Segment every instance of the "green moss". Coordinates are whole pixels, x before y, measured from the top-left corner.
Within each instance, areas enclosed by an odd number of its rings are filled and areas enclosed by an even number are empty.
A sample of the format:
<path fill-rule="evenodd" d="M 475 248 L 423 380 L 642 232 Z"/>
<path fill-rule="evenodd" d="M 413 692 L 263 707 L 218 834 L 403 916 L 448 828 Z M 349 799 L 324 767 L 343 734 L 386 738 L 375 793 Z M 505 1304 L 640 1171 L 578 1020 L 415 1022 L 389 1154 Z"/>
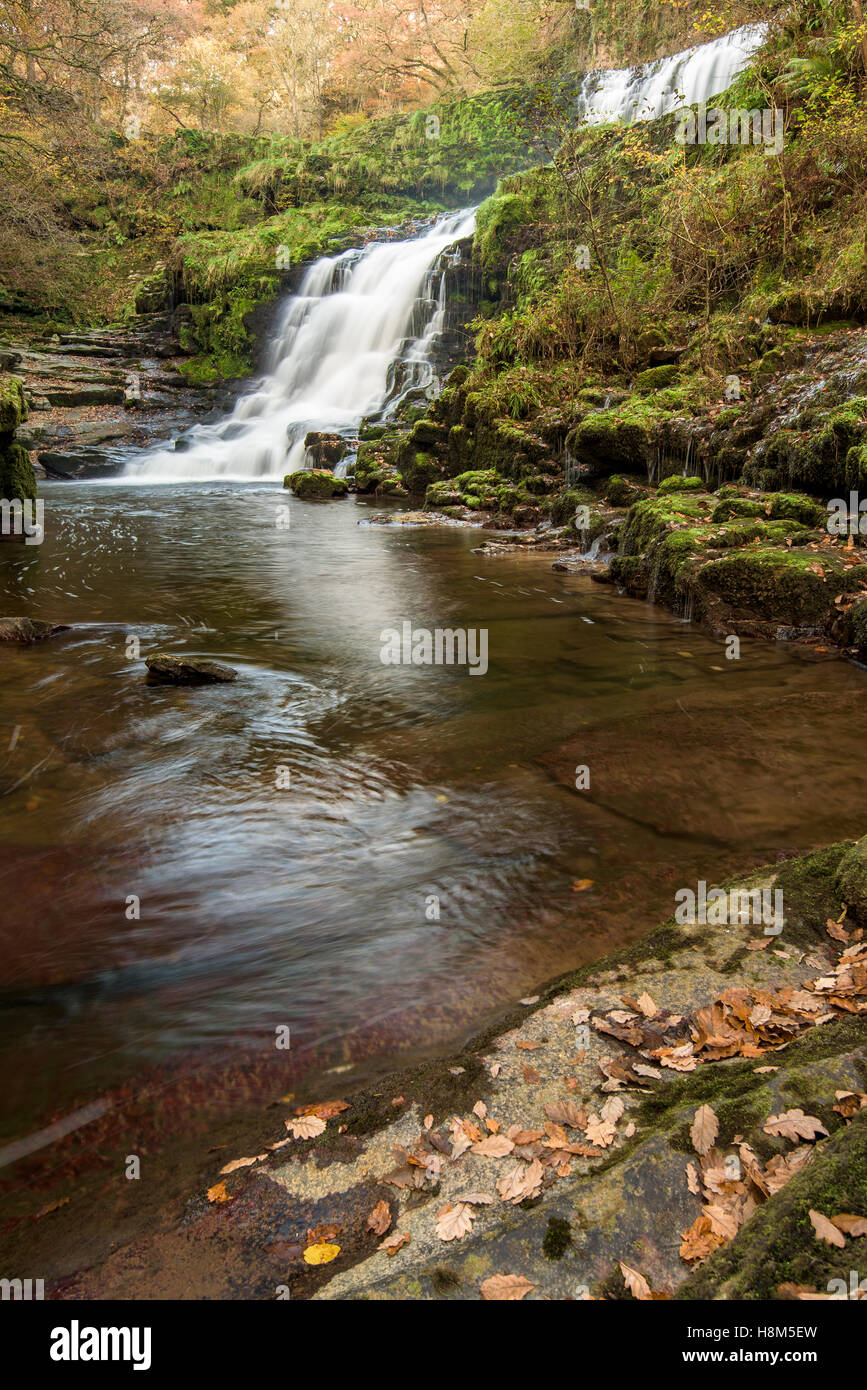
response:
<path fill-rule="evenodd" d="M 664 479 L 659 483 L 658 494 L 665 494 L 673 492 L 706 492 L 706 486 L 700 477 L 686 477 L 675 474 Z"/>
<path fill-rule="evenodd" d="M 32 501 L 36 499 L 36 479 L 28 451 L 22 445 L 15 443 L 8 443 L 5 448 L 0 445 L 0 498 L 10 501 L 17 499 Z"/>
<path fill-rule="evenodd" d="M 24 392 L 24 384 L 18 377 L 7 374 L 0 374 L 0 436 L 12 435 L 17 428 L 27 420 L 29 412 Z"/>
<path fill-rule="evenodd" d="M 836 880 L 841 861 L 851 846 L 851 842 L 843 842 L 828 847 L 809 855 L 790 860 L 780 865 L 774 886 L 782 892 L 785 923 L 784 935 L 786 943 L 809 949 L 827 941 L 826 921 L 839 917 L 841 909 Z"/>
<path fill-rule="evenodd" d="M 867 1208 L 867 1112 L 860 1112 L 832 1138 L 822 1143 L 810 1164 L 750 1218 L 732 1243 L 716 1252 L 678 1289 L 677 1298 L 685 1300 L 715 1298 L 765 1300 L 778 1298 L 780 1285 L 787 1283 L 804 1284 L 826 1293 L 831 1279 L 842 1279 L 848 1290 L 851 1269 L 858 1265 L 857 1242 L 847 1240 L 843 1250 L 818 1240 L 808 1214 L 812 1208 L 830 1217 L 842 1212 L 863 1213 Z"/>
<path fill-rule="evenodd" d="M 634 381 L 635 389 L 642 393 L 660 390 L 671 385 L 677 378 L 679 374 L 678 368 L 673 365 L 664 365 L 647 369 L 637 374 Z"/>
<path fill-rule="evenodd" d="M 842 568 L 827 561 L 827 575 L 810 570 L 816 558 L 787 550 L 761 547 L 711 560 L 703 566 L 695 581 L 699 593 L 721 598 L 731 607 L 781 624 L 797 626 L 818 626 L 827 618 L 835 595 L 845 583 Z"/>
<path fill-rule="evenodd" d="M 553 1216 L 548 1221 L 542 1245 L 542 1250 L 545 1257 L 552 1261 L 561 1259 L 572 1241 L 570 1222 L 562 1218 Z"/>
<path fill-rule="evenodd" d="M 326 500 L 343 497 L 347 494 L 348 484 L 343 478 L 335 478 L 330 472 L 309 470 L 304 470 L 285 476 L 284 487 L 289 488 L 296 497 L 307 500 Z"/>
<path fill-rule="evenodd" d="M 850 913 L 862 926 L 867 926 L 867 837 L 864 837 L 849 848 L 840 861 L 835 880 L 836 893 L 840 900 L 847 905 Z"/>

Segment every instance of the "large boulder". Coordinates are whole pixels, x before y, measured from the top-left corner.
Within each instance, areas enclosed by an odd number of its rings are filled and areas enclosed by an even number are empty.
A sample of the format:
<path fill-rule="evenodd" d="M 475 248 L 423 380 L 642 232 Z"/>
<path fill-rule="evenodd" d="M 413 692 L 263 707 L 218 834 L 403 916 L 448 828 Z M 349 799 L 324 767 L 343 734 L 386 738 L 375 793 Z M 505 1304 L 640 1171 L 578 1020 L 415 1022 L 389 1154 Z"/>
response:
<path fill-rule="evenodd" d="M 294 495 L 303 500 L 327 500 L 344 497 L 348 491 L 348 485 L 345 479 L 334 477 L 328 470 L 302 470 L 284 477 L 284 487 L 290 489 Z"/>
<path fill-rule="evenodd" d="M 10 642 L 26 645 L 45 640 L 59 633 L 70 630 L 68 625 L 53 623 L 21 617 L 0 618 L 0 642 Z"/>

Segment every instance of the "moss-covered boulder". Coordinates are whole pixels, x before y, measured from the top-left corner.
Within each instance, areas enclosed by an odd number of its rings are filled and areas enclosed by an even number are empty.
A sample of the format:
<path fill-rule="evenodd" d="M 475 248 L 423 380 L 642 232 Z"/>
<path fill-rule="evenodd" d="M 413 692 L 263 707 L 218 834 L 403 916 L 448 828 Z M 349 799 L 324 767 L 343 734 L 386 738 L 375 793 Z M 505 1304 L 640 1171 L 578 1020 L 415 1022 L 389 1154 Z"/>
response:
<path fill-rule="evenodd" d="M 17 499 L 34 501 L 36 497 L 36 478 L 28 451 L 20 444 L 12 442 L 4 447 L 0 443 L 0 497 L 9 500 Z"/>
<path fill-rule="evenodd" d="M 28 408 L 24 392 L 23 382 L 17 376 L 5 374 L 0 376 L 0 436 L 11 436 L 19 426 L 28 419 Z"/>
<path fill-rule="evenodd" d="M 648 427 L 630 419 L 625 419 L 613 411 L 600 411 L 585 418 L 568 436 L 567 445 L 573 457 L 579 461 L 586 477 L 604 477 L 620 471 L 634 471 L 645 466 L 649 444 Z"/>
<path fill-rule="evenodd" d="M 759 546 L 737 551 L 709 561 L 696 576 L 695 585 L 699 594 L 720 599 L 735 612 L 785 626 L 819 629 L 828 618 L 836 595 L 845 581 L 838 564 L 825 566 L 812 555 L 774 547 Z"/>
<path fill-rule="evenodd" d="M 284 487 L 289 488 L 295 496 L 303 500 L 326 500 L 345 497 L 348 491 L 348 484 L 345 479 L 334 477 L 330 472 L 321 470 L 304 470 L 285 476 Z"/>
<path fill-rule="evenodd" d="M 693 476 L 686 477 L 678 474 L 674 474 L 662 480 L 659 485 L 658 490 L 659 494 L 666 494 L 674 492 L 694 492 L 699 493 L 707 491 L 706 485 L 701 478 Z"/>
<path fill-rule="evenodd" d="M 861 924 L 867 926 L 867 837 L 864 837 L 851 846 L 841 860 L 836 878 L 836 888 L 840 898 L 847 906 L 851 915 Z"/>
<path fill-rule="evenodd" d="M 663 389 L 671 385 L 677 378 L 679 374 L 677 366 L 672 364 L 668 364 L 649 368 L 637 374 L 634 381 L 635 389 L 642 394 Z"/>

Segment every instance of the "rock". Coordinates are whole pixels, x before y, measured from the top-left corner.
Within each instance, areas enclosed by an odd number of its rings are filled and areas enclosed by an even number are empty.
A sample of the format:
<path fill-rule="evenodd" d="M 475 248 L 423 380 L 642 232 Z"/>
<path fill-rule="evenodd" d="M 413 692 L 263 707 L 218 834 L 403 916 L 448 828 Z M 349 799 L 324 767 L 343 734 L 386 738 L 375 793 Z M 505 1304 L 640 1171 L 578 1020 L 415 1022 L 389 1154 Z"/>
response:
<path fill-rule="evenodd" d="M 686 477 L 679 475 L 671 475 L 663 480 L 659 485 L 658 492 L 662 494 L 674 492 L 706 492 L 706 486 L 701 478 L 692 476 Z"/>
<path fill-rule="evenodd" d="M 238 673 L 235 669 L 220 663 L 197 657 L 181 657 L 163 652 L 157 652 L 145 658 L 149 682 L 156 683 L 182 685 L 197 685 L 233 682 L 237 677 Z"/>
<path fill-rule="evenodd" d="M 284 480 L 284 487 L 288 488 L 299 498 L 305 500 L 327 500 L 344 497 L 348 492 L 348 485 L 345 479 L 335 477 L 327 470 L 303 470 L 286 476 Z"/>
<path fill-rule="evenodd" d="M 635 389 L 642 393 L 663 389 L 671 384 L 677 379 L 679 372 L 676 365 L 661 365 L 659 366 L 651 367 L 637 374 L 635 378 Z"/>
<path fill-rule="evenodd" d="M 838 894 L 858 923 L 867 926 L 867 836 L 855 843 L 846 853 L 840 862 L 836 878 L 836 888 Z"/>
<path fill-rule="evenodd" d="M 36 478 L 28 451 L 20 443 L 12 442 L 4 445 L 0 438 L 0 497 L 8 500 L 17 499 L 34 501 L 36 497 Z"/>
<path fill-rule="evenodd" d="M 24 393 L 23 383 L 17 376 L 5 375 L 0 378 L 0 435 L 12 435 L 19 425 L 26 421 L 28 414 L 27 404 Z"/>
<path fill-rule="evenodd" d="M 349 450 L 349 444 L 340 434 L 312 431 L 305 436 L 304 443 L 305 451 L 309 455 L 313 469 L 327 468 L 332 467 L 344 458 Z"/>
<path fill-rule="evenodd" d="M 0 618 L 0 641 L 11 642 L 26 645 L 45 640 L 59 633 L 70 630 L 69 625 L 53 623 L 21 617 Z"/>

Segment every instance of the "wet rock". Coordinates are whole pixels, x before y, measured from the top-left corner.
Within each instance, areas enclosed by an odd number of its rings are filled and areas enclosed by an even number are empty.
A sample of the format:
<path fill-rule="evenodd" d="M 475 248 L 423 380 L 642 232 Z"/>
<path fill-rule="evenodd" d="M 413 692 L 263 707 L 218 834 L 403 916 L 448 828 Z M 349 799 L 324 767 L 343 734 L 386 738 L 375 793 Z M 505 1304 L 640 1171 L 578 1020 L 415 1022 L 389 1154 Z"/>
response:
<path fill-rule="evenodd" d="M 304 447 L 314 469 L 330 468 L 342 460 L 349 451 L 349 445 L 346 439 L 335 433 L 312 431 L 305 436 Z"/>
<path fill-rule="evenodd" d="M 348 484 L 345 479 L 335 477 L 327 470 L 303 470 L 286 476 L 284 480 L 284 487 L 289 488 L 296 497 L 305 500 L 327 500 L 344 497 L 348 492 Z"/>
<path fill-rule="evenodd" d="M 70 630 L 68 625 L 35 620 L 23 617 L 0 618 L 0 642 L 11 642 L 23 645 L 29 645 L 52 637 L 59 633 Z"/>
<path fill-rule="evenodd" d="M 182 657 L 159 651 L 145 658 L 149 682 L 154 683 L 181 685 L 198 685 L 233 682 L 239 673 L 233 668 L 221 663 L 198 657 Z"/>

